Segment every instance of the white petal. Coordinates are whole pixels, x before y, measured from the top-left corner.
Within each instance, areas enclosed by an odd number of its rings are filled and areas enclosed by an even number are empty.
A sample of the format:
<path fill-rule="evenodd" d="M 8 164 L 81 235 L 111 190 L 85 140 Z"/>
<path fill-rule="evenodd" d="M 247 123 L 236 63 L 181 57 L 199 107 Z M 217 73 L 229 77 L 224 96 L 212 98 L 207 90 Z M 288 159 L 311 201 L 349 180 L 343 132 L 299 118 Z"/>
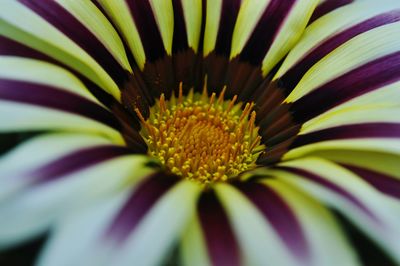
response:
<path fill-rule="evenodd" d="M 70 266 L 75 265 L 94 266 L 107 265 L 107 261 L 110 257 L 110 247 L 107 247 L 102 240 L 102 236 L 112 220 L 128 196 L 128 193 L 122 191 L 114 197 L 109 197 L 97 202 L 91 206 L 78 211 L 74 211 L 62 218 L 59 223 L 55 226 L 51 235 L 38 259 L 37 266 Z"/>
<path fill-rule="evenodd" d="M 32 182 L 31 178 L 24 176 L 26 172 L 38 168 L 47 163 L 79 149 L 94 147 L 98 145 L 111 144 L 107 139 L 96 136 L 67 133 L 59 133 L 57 134 L 46 134 L 29 140 L 18 146 L 0 158 L 0 167 L 1 171 L 0 182 L 0 202 L 6 197 L 10 195 L 19 189 Z"/>
<path fill-rule="evenodd" d="M 36 185 L 0 203 L 0 242 L 0 248 L 16 244 L 26 239 L 37 235 L 45 231 L 54 222 L 67 212 L 73 209 L 82 207 L 101 197 L 107 196 L 120 190 L 121 187 L 127 184 L 132 184 L 140 177 L 149 172 L 149 169 L 143 168 L 143 164 L 147 159 L 142 156 L 132 155 L 121 157 L 107 161 L 80 171 L 74 172 L 57 180 Z"/>
<path fill-rule="evenodd" d="M 183 265 L 204 266 L 211 266 L 210 258 L 209 258 L 204 237 L 197 215 L 194 215 L 193 219 L 190 221 L 188 226 L 182 237 L 181 244 L 181 260 Z"/>
<path fill-rule="evenodd" d="M 195 205 L 197 197 L 200 192 L 200 186 L 196 183 L 189 181 L 183 181 L 173 188 L 165 195 L 159 201 L 150 211 L 143 220 L 121 249 L 116 256 L 115 265 L 128 266 L 133 264 L 145 266 L 159 265 L 164 257 L 178 238 L 181 231 L 195 211 Z"/>
<path fill-rule="evenodd" d="M 60 61 L 76 70 L 93 81 L 106 91 L 112 95 L 118 100 L 120 100 L 121 94 L 116 84 L 100 65 L 81 48 L 52 25 L 18 1 L 4 1 L 0 10 L 1 26 L 0 33 L 10 38 L 42 52 Z"/>
<path fill-rule="evenodd" d="M 326 204 L 332 206 L 345 215 L 354 223 L 359 226 L 362 230 L 385 248 L 396 259 L 400 262 L 400 243 L 398 240 L 400 237 L 399 221 L 400 213 L 400 205 L 398 201 L 386 196 L 379 192 L 366 182 L 351 172 L 331 162 L 322 159 L 314 158 L 304 158 L 280 164 L 285 167 L 291 167 L 304 170 L 312 174 L 315 174 L 325 182 L 329 182 L 331 185 L 318 182 L 303 176 L 305 174 L 296 173 L 281 171 L 275 172 L 274 175 L 303 189 Z"/>

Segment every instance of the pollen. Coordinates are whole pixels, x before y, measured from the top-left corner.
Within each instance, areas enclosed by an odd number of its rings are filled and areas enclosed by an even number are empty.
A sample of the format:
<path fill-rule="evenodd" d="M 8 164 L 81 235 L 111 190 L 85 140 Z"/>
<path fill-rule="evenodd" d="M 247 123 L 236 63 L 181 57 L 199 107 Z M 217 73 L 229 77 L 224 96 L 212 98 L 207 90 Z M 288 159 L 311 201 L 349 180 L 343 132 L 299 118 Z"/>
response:
<path fill-rule="evenodd" d="M 151 109 L 149 118 L 145 119 L 138 109 L 135 110 L 142 124 L 141 133 L 147 143 L 150 156 L 154 157 L 171 172 L 184 178 L 205 183 L 224 181 L 237 176 L 241 173 L 255 167 L 255 163 L 258 156 L 264 149 L 261 144 L 261 138 L 258 134 L 258 129 L 255 125 L 256 113 L 253 109 L 254 103 L 237 103 L 237 95 L 230 100 L 224 100 L 226 88 L 217 96 L 215 92 L 209 96 L 205 85 L 202 93 L 193 93 L 193 89 L 184 97 L 182 93 L 182 85 L 181 83 L 178 96 L 173 96 L 167 101 L 163 93 Z"/>

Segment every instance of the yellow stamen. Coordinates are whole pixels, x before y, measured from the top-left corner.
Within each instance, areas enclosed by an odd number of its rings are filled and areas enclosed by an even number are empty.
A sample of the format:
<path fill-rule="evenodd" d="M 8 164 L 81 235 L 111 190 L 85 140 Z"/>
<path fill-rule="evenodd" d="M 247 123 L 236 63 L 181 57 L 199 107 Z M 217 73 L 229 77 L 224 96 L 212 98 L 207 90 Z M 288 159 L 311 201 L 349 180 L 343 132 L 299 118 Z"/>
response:
<path fill-rule="evenodd" d="M 238 96 L 234 96 L 231 100 L 224 101 L 225 86 L 217 99 L 215 92 L 209 98 L 206 85 L 201 95 L 190 91 L 187 97 L 183 97 L 182 84 L 180 82 L 178 100 L 173 95 L 169 102 L 165 100 L 165 95 L 161 95 L 155 106 L 151 108 L 152 115 L 147 121 L 136 107 L 135 111 L 143 126 L 142 134 L 148 145 L 150 155 L 159 159 L 162 164 L 172 172 L 185 178 L 206 183 L 218 181 L 225 181 L 255 166 L 255 162 L 261 150 L 261 138 L 258 134 L 258 127 L 255 127 L 256 112 L 252 110 L 255 104 L 247 103 L 243 111 L 239 108 L 234 108 Z"/>
<path fill-rule="evenodd" d="M 218 104 L 222 104 L 222 102 L 223 102 L 226 90 L 226 86 L 224 86 L 223 89 L 220 94 L 218 98 Z"/>

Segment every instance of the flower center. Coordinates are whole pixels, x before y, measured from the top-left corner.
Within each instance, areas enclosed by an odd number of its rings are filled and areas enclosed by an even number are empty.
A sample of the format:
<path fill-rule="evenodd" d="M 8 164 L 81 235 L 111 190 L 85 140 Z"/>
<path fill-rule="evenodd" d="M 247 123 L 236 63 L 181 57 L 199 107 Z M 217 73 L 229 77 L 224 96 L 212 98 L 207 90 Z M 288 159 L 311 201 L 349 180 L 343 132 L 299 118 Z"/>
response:
<path fill-rule="evenodd" d="M 264 148 L 260 143 L 261 138 L 258 134 L 258 129 L 255 125 L 256 112 L 252 110 L 253 104 L 247 103 L 243 109 L 236 102 L 237 96 L 233 97 L 231 101 L 224 100 L 225 88 L 217 98 L 215 92 L 209 97 L 205 88 L 202 94 L 194 93 L 192 89 L 187 96 L 182 97 L 182 86 L 180 86 L 179 97 L 172 96 L 167 102 L 163 94 L 150 111 L 150 116 L 146 121 L 138 109 L 134 109 L 139 117 L 143 126 L 141 132 L 148 146 L 150 155 L 156 158 L 173 173 L 188 179 L 195 180 L 205 183 L 220 181 L 224 181 L 254 167 L 257 157 Z"/>

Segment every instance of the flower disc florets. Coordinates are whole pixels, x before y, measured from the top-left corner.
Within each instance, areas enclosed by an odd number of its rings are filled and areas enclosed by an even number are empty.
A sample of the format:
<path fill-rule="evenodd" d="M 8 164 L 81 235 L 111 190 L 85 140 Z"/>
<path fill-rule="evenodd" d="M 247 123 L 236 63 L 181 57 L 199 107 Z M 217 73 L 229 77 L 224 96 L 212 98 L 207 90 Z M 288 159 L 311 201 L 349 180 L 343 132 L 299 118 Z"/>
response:
<path fill-rule="evenodd" d="M 224 100 L 224 89 L 218 97 L 213 93 L 209 98 L 206 88 L 202 94 L 190 92 L 187 96 L 183 97 L 181 88 L 178 97 L 173 96 L 167 102 L 163 94 L 151 109 L 149 118 L 145 120 L 137 108 L 136 111 L 143 125 L 142 133 L 148 145 L 150 155 L 156 158 L 173 173 L 188 179 L 195 180 L 205 183 L 217 181 L 224 181 L 254 167 L 257 158 L 262 149 L 261 138 L 258 134 L 258 129 L 255 125 L 256 112 L 252 110 L 254 104 L 247 103 L 242 110 L 241 104 L 236 104 L 237 96 L 233 97 L 232 100 Z"/>

